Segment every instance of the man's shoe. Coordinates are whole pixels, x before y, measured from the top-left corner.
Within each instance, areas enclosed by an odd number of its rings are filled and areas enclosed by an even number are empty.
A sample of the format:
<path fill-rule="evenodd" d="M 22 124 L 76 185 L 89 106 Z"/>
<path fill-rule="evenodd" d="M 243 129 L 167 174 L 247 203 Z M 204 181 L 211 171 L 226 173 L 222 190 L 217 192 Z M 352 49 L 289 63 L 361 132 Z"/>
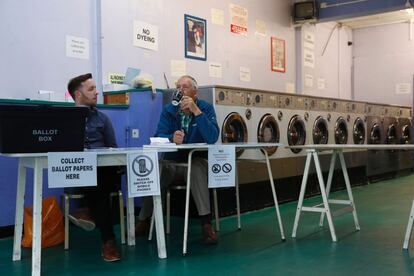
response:
<path fill-rule="evenodd" d="M 104 260 L 108 262 L 112 262 L 121 260 L 121 257 L 116 246 L 116 244 L 115 240 L 109 240 L 105 242 L 104 242 L 102 246 L 102 256 Z"/>
<path fill-rule="evenodd" d="M 72 215 L 68 216 L 70 221 L 77 226 L 87 231 L 91 231 L 95 229 L 95 224 L 94 220 L 90 217 L 89 210 L 90 209 L 84 208 L 83 209 L 79 209 Z"/>
<path fill-rule="evenodd" d="M 144 236 L 149 234 L 150 224 L 151 218 L 143 220 L 139 220 L 135 227 L 135 235 L 138 236 Z"/>
<path fill-rule="evenodd" d="M 217 244 L 218 240 L 217 236 L 211 224 L 204 224 L 203 226 L 202 224 L 202 229 L 203 239 L 206 244 Z"/>

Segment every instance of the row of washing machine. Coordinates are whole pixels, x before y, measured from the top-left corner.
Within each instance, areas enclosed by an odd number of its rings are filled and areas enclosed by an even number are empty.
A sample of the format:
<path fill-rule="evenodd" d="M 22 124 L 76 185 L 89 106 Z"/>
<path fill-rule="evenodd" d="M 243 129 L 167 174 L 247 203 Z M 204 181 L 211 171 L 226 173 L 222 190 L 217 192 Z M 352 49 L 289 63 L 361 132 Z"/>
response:
<path fill-rule="evenodd" d="M 362 102 L 305 96 L 249 89 L 220 86 L 204 86 L 199 88 L 198 97 L 207 101 L 214 105 L 220 130 L 220 137 L 218 142 L 224 143 L 241 142 L 278 142 L 284 145 L 324 144 L 411 143 L 411 108 L 373 104 Z M 388 170 L 396 171 L 401 168 L 411 168 L 411 160 L 409 152 L 398 152 L 388 153 L 384 152 L 348 151 L 345 155 L 348 167 L 366 167 L 367 176 L 380 174 Z M 278 148 L 268 148 L 268 152 L 276 179 L 302 175 L 305 159 L 305 151 L 295 150 L 280 147 Z M 244 167 L 241 163 L 242 168 L 239 172 L 239 179 L 241 183 L 257 182 L 266 179 L 266 174 L 263 166 L 249 164 Z M 263 160 L 263 154 L 256 150 L 237 151 L 238 159 L 243 160 Z M 327 168 L 328 159 L 321 157 L 322 167 Z M 168 94 L 164 101 L 169 101 Z M 379 162 L 379 158 L 387 161 Z"/>

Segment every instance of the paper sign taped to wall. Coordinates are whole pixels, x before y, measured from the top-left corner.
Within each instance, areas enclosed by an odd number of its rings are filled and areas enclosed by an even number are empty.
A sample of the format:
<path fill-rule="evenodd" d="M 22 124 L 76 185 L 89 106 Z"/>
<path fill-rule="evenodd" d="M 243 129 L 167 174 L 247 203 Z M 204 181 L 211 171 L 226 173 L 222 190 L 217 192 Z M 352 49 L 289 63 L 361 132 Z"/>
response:
<path fill-rule="evenodd" d="M 83 59 L 89 59 L 89 40 L 85 38 L 68 35 L 66 35 L 66 56 L 69 57 Z"/>

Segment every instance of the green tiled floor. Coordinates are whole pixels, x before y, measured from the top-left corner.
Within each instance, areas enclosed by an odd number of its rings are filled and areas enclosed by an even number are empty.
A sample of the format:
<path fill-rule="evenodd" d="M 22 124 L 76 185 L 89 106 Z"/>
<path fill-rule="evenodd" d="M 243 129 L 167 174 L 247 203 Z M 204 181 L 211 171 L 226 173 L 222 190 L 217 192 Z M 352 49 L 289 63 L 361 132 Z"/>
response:
<path fill-rule="evenodd" d="M 412 175 L 352 189 L 354 196 L 362 230 L 356 233 L 351 215 L 347 214 L 334 219 L 339 242 L 332 243 L 328 227 L 318 228 L 319 215 L 306 213 L 302 217 L 296 240 L 290 239 L 297 202 L 281 205 L 281 212 L 286 232 L 287 242 L 281 242 L 274 212 L 271 208 L 242 215 L 242 231 L 236 231 L 236 217 L 225 218 L 221 219 L 220 243 L 216 246 L 206 246 L 201 243 L 199 221 L 190 221 L 189 240 L 189 254 L 184 258 L 181 253 L 182 245 L 182 219 L 177 218 L 172 221 L 172 234 L 166 237 L 168 259 L 158 260 L 155 240 L 150 242 L 143 237 L 137 238 L 137 245 L 133 247 L 122 246 L 123 261 L 116 263 L 106 263 L 101 260 L 99 237 L 97 232 L 84 232 L 78 228 L 71 227 L 71 249 L 66 251 L 60 246 L 43 250 L 42 255 L 42 275 L 270 275 L 414 275 L 414 240 L 410 251 L 403 251 L 402 246 L 405 230 L 414 193 L 414 175 Z M 31 250 L 23 250 L 22 261 L 12 263 L 12 239 L 0 240 L 0 272 L 4 275 L 29 275 L 31 267 Z M 306 206 L 319 202 L 320 198 L 305 199 Z M 341 192 L 333 194 L 335 198 L 344 198 L 347 194 Z"/>

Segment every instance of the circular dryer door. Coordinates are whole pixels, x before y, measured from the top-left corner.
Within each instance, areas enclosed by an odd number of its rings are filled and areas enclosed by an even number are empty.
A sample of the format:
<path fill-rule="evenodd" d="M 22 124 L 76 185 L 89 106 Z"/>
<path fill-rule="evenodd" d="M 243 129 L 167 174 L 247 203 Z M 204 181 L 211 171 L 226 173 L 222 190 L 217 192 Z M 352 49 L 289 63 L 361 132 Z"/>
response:
<path fill-rule="evenodd" d="M 296 115 L 291 118 L 288 127 L 287 135 L 288 143 L 291 146 L 300 145 L 304 145 L 306 140 L 306 130 L 304 121 L 303 121 L 299 115 Z M 290 150 L 294 153 L 298 153 L 302 150 L 300 149 L 292 149 Z"/>
<path fill-rule="evenodd" d="M 410 144 L 411 142 L 411 135 L 410 126 L 406 124 L 402 127 L 401 139 L 400 143 L 403 144 Z"/>
<path fill-rule="evenodd" d="M 397 129 L 395 124 L 390 124 L 387 129 L 386 138 L 386 143 L 389 144 L 396 144 L 397 142 Z"/>
<path fill-rule="evenodd" d="M 312 133 L 313 139 L 313 143 L 316 144 L 327 144 L 329 135 L 328 126 L 326 121 L 322 116 L 318 116 L 320 117 L 317 117 L 314 123 Z"/>
<path fill-rule="evenodd" d="M 343 117 L 339 117 L 336 122 L 334 131 L 335 137 L 335 143 L 338 144 L 347 144 L 348 134 L 347 124 L 345 119 Z"/>
<path fill-rule="evenodd" d="M 258 126 L 257 134 L 257 138 L 258 142 L 273 143 L 278 143 L 280 134 L 279 133 L 279 129 L 278 124 L 276 120 L 273 115 L 269 114 L 265 114 L 261 119 Z M 275 153 L 277 149 L 277 147 L 269 147 L 266 150 L 269 156 Z"/>
<path fill-rule="evenodd" d="M 365 138 L 365 128 L 363 120 L 359 117 L 355 120 L 353 127 L 353 140 L 354 144 L 364 144 Z"/>
<path fill-rule="evenodd" d="M 381 144 L 382 138 L 380 125 L 378 123 L 374 123 L 372 127 L 370 132 L 369 143 L 372 144 Z"/>
<path fill-rule="evenodd" d="M 223 123 L 222 128 L 221 135 L 222 143 L 247 142 L 248 138 L 247 131 L 247 127 L 245 122 L 241 115 L 236 112 L 231 112 L 225 119 Z M 243 152 L 243 150 L 237 150 L 236 154 L 238 158 Z"/>

